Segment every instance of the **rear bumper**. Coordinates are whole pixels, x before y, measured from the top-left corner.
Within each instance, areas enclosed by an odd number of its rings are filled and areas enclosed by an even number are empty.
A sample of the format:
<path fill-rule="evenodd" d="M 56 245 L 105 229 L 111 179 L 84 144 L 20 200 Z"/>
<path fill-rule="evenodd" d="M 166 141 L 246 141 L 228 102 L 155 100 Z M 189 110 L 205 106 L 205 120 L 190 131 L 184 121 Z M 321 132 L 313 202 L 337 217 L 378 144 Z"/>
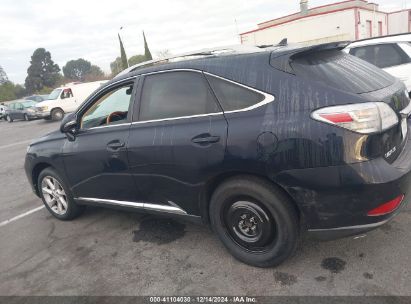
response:
<path fill-rule="evenodd" d="M 347 237 L 352 236 L 363 234 L 370 231 L 378 228 L 386 224 L 392 220 L 400 211 L 400 210 L 407 204 L 403 202 L 399 208 L 395 211 L 387 218 L 381 221 L 373 223 L 360 225 L 339 227 L 326 229 L 309 229 L 308 232 L 309 236 L 319 240 L 324 240 L 324 241 Z"/>
<path fill-rule="evenodd" d="M 291 170 L 284 172 L 278 176 L 278 181 L 297 203 L 303 215 L 304 227 L 312 236 L 321 239 L 332 239 L 359 234 L 378 228 L 394 218 L 408 202 L 411 197 L 411 139 L 410 132 L 401 153 L 392 164 L 381 158 L 358 163 L 339 166 Z M 385 203 L 403 194 L 404 198 L 399 207 L 391 213 L 379 216 L 367 216 L 368 212 L 384 203 Z"/>

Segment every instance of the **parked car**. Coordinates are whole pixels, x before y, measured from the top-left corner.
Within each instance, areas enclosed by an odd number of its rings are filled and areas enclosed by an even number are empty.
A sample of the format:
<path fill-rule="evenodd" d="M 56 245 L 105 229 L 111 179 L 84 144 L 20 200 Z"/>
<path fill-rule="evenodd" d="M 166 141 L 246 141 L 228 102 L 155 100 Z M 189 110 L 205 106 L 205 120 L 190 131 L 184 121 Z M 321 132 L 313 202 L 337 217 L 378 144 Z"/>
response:
<path fill-rule="evenodd" d="M 42 101 L 47 100 L 49 95 L 34 95 L 30 96 L 23 98 L 27 100 L 32 100 L 37 102 L 41 102 Z"/>
<path fill-rule="evenodd" d="M 5 119 L 5 114 L 7 107 L 7 106 L 2 103 L 0 105 L 0 119 L 4 119 L 3 118 Z"/>
<path fill-rule="evenodd" d="M 7 110 L 6 108 L 5 116 L 6 120 L 11 123 L 12 122 L 17 119 L 19 119 L 29 121 L 29 120 L 37 118 L 36 112 L 34 106 L 35 106 L 37 102 L 35 101 L 22 99 L 9 104 Z"/>
<path fill-rule="evenodd" d="M 323 239 L 331 239 L 363 233 L 386 223 L 396 215 L 408 199 L 411 182 L 411 142 L 408 138 L 410 101 L 403 83 L 378 68 L 342 51 L 346 44 L 331 43 L 312 47 L 281 46 L 264 49 L 256 48 L 250 53 L 235 51 L 211 51 L 132 67 L 96 91 L 73 113 L 65 117 L 59 130 L 34 141 L 29 147 L 25 162 L 26 173 L 35 194 L 40 197 L 51 214 L 61 220 L 71 220 L 80 214 L 85 205 L 105 206 L 185 218 L 197 222 L 209 223 L 227 249 L 239 260 L 260 267 L 278 265 L 294 252 L 303 231 Z"/>
<path fill-rule="evenodd" d="M 347 52 L 368 62 L 384 70 L 404 82 L 409 93 L 411 93 L 411 34 L 401 34 L 399 35 L 395 35 L 366 39 L 354 42 L 347 46 L 346 51 Z"/>
<path fill-rule="evenodd" d="M 84 101 L 90 94 L 107 81 L 95 81 L 97 82 L 81 83 L 76 83 L 70 84 L 54 90 L 48 95 L 48 99 L 44 101 L 40 102 L 36 105 L 37 115 L 40 117 L 45 119 L 60 120 L 63 118 L 65 113 L 69 113 L 75 111 Z"/>

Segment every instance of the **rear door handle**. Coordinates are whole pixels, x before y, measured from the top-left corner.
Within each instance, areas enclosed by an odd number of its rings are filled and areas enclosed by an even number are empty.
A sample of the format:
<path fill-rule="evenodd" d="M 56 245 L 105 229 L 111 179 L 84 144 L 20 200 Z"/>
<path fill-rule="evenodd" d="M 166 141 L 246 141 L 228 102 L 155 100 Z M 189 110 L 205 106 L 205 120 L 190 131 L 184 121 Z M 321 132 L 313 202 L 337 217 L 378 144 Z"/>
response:
<path fill-rule="evenodd" d="M 206 137 L 196 137 L 192 139 L 192 142 L 195 143 L 200 144 L 215 143 L 219 141 L 220 140 L 220 136 L 210 136 Z"/>
<path fill-rule="evenodd" d="M 112 141 L 107 144 L 107 150 L 112 151 L 116 151 L 125 146 L 125 143 L 124 142 L 116 141 Z"/>

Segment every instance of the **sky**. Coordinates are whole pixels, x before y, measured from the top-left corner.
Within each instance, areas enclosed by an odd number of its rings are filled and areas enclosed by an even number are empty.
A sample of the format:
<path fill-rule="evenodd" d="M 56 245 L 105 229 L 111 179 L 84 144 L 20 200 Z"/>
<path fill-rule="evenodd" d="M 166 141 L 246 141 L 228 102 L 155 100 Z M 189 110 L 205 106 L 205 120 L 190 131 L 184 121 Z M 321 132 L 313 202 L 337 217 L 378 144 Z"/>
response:
<path fill-rule="evenodd" d="M 51 52 L 52 59 L 62 68 L 68 60 L 83 58 L 99 66 L 106 72 L 110 72 L 109 64 L 119 55 L 119 46 L 117 34 L 121 35 L 128 56 L 144 53 L 142 33 L 144 29 L 151 52 L 154 57 L 160 52 L 167 50 L 174 54 L 211 47 L 239 44 L 239 33 L 256 28 L 257 23 L 299 11 L 299 0 L 128 0 L 72 0 L 68 1 L 54 0 L 0 0 L 0 64 L 6 72 L 10 80 L 16 83 L 24 83 L 32 53 L 37 47 L 42 47 Z M 390 11 L 411 7 L 411 1 L 397 0 L 375 0 L 383 11 Z M 324 0 L 309 0 L 310 7 L 336 2 Z"/>

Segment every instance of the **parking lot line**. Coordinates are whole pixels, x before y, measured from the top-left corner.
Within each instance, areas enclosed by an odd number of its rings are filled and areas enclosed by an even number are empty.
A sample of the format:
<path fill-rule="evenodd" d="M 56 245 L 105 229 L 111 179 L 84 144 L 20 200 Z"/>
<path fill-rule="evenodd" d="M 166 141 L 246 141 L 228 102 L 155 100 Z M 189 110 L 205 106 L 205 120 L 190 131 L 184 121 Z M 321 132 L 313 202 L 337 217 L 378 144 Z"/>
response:
<path fill-rule="evenodd" d="M 10 219 L 4 221 L 0 223 L 0 227 L 4 226 L 12 222 L 22 218 L 35 212 L 40 210 L 44 208 L 45 207 L 44 205 L 30 210 L 26 212 L 16 216 Z"/>
<path fill-rule="evenodd" d="M 30 140 L 28 140 L 17 142 L 10 144 L 0 146 L 0 150 L 1 149 L 12 147 L 18 145 L 27 144 L 33 141 L 31 138 Z"/>

